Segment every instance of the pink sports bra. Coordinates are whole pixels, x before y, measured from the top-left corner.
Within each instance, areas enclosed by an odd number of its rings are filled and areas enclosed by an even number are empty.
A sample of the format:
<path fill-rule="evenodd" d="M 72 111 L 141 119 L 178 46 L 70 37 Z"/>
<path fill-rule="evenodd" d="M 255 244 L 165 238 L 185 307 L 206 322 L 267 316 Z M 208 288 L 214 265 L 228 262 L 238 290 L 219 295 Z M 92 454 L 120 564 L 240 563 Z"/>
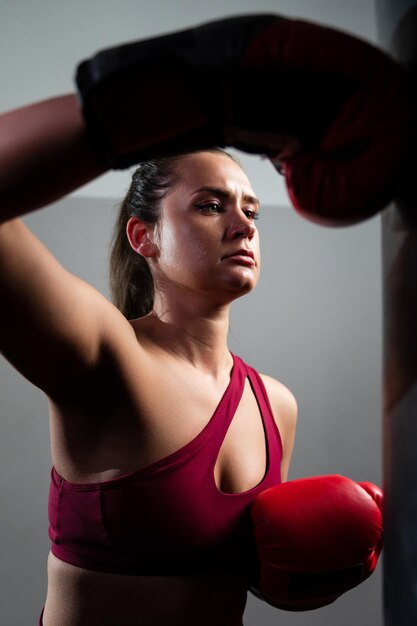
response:
<path fill-rule="evenodd" d="M 86 569 L 123 574 L 146 575 L 177 575 L 200 571 L 252 571 L 257 561 L 250 512 L 250 504 L 256 494 L 280 482 L 280 466 L 282 455 L 281 441 L 264 386 L 258 373 L 235 356 L 230 382 L 212 417 L 205 427 L 192 441 L 168 456 L 130 474 L 105 482 L 81 484 L 65 481 L 53 467 L 49 499 L 49 532 L 53 554 L 61 560 Z M 242 395 L 246 378 L 248 377 L 260 409 L 267 441 L 267 469 L 264 477 L 258 485 L 246 492 L 234 494 L 222 493 L 215 484 L 214 469 L 219 451 Z"/>

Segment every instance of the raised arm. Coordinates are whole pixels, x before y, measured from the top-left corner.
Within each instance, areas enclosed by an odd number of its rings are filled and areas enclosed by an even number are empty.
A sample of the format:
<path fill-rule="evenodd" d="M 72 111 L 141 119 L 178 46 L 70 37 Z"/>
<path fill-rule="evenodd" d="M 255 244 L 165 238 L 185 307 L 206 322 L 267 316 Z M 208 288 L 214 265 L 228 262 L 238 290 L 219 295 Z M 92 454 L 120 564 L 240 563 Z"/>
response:
<path fill-rule="evenodd" d="M 98 158 L 91 147 L 76 96 L 71 94 L 33 104 L 4 114 L 0 116 L 0 221 L 4 221 L 27 213 L 55 201 L 105 172 L 108 168 L 104 161 Z"/>
<path fill-rule="evenodd" d="M 57 396 L 72 386 L 78 386 L 100 361 L 103 346 L 111 331 L 113 318 L 128 330 L 130 326 L 119 312 L 97 291 L 64 269 L 44 246 L 17 217 L 56 200 L 105 171 L 106 167 L 95 155 L 90 146 L 75 95 L 69 95 L 38 103 L 0 116 L 0 348 L 6 358 L 31 381 L 52 396 Z"/>

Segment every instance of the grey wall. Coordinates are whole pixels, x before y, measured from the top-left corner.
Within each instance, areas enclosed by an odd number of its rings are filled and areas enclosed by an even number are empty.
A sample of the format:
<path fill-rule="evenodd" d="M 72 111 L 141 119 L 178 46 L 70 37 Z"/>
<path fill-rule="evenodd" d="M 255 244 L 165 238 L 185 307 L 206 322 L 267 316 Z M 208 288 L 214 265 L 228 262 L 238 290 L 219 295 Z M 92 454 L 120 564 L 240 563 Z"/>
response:
<path fill-rule="evenodd" d="M 269 165 L 254 157 L 243 157 L 243 162 L 265 207 L 259 224 L 263 249 L 262 281 L 254 294 L 235 304 L 231 328 L 230 347 L 261 371 L 281 379 L 297 396 L 300 412 L 298 432 L 290 478 L 335 472 L 381 484 L 381 384 L 381 314 L 379 217 L 350 229 L 331 230 L 308 224 L 289 209 L 282 183 Z M 72 88 L 71 79 L 76 61 L 104 45 L 157 33 L 228 14 L 270 11 L 329 23 L 372 40 L 376 36 L 372 0 L 292 0 L 274 1 L 240 0 L 197 2 L 191 0 L 119 1 L 117 5 L 109 0 L 75 0 L 68 2 L 2 0 L 0 7 L 0 111 Z M 1 360 L 0 365 L 1 420 L 0 429 L 0 625 L 23 626 L 35 623 L 44 600 L 46 584 L 45 563 L 48 550 L 47 527 L 47 502 L 50 462 L 47 405 L 42 395 Z M 117 200 L 128 185 L 128 174 L 111 174 L 73 196 L 27 219 L 28 223 L 68 268 L 107 292 L 107 246 Z M 244 626 L 291 625 L 326 625 L 382 624 L 379 570 L 374 577 L 330 607 L 304 614 L 288 614 L 273 609 L 250 597 Z"/>

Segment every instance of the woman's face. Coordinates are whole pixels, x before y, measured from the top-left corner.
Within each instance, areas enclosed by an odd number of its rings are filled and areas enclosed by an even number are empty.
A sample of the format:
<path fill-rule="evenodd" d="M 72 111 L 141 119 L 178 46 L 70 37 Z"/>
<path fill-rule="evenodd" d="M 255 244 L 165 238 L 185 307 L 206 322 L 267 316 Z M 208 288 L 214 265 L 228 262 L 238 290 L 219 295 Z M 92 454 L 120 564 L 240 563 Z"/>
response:
<path fill-rule="evenodd" d="M 254 288 L 258 280 L 260 263 L 259 239 L 255 221 L 259 208 L 259 204 L 249 181 L 242 169 L 227 156 L 208 152 L 202 152 L 184 157 L 177 165 L 179 180 L 172 190 L 163 198 L 161 218 L 155 229 L 154 238 L 158 253 L 150 260 L 156 288 L 180 290 L 185 295 L 189 293 L 208 295 L 223 302 L 230 301 Z"/>

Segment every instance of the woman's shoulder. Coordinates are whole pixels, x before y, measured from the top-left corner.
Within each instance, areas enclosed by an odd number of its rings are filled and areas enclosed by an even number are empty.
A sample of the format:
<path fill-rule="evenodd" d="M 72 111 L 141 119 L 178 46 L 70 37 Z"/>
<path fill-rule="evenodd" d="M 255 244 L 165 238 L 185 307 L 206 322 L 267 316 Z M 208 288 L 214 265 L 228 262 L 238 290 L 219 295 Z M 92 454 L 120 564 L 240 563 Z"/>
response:
<path fill-rule="evenodd" d="M 291 418 L 295 420 L 297 415 L 298 409 L 297 402 L 294 395 L 287 386 L 280 381 L 267 374 L 255 370 L 257 375 L 260 377 L 264 386 L 273 411 L 279 413 L 284 412 Z M 247 365 L 246 366 L 253 370 L 254 368 Z"/>
<path fill-rule="evenodd" d="M 267 394 L 274 412 L 287 415 L 288 419 L 291 419 L 295 420 L 297 415 L 298 409 L 297 402 L 294 395 L 287 386 L 278 380 L 270 376 L 260 372 L 260 376 L 267 392 Z"/>
<path fill-rule="evenodd" d="M 266 389 L 270 402 L 275 422 L 279 431 L 282 445 L 281 477 L 283 482 L 287 480 L 288 471 L 292 455 L 295 437 L 297 422 L 298 408 L 296 400 L 292 392 L 283 384 L 279 381 L 271 377 L 264 374 L 260 374 L 262 380 Z"/>

